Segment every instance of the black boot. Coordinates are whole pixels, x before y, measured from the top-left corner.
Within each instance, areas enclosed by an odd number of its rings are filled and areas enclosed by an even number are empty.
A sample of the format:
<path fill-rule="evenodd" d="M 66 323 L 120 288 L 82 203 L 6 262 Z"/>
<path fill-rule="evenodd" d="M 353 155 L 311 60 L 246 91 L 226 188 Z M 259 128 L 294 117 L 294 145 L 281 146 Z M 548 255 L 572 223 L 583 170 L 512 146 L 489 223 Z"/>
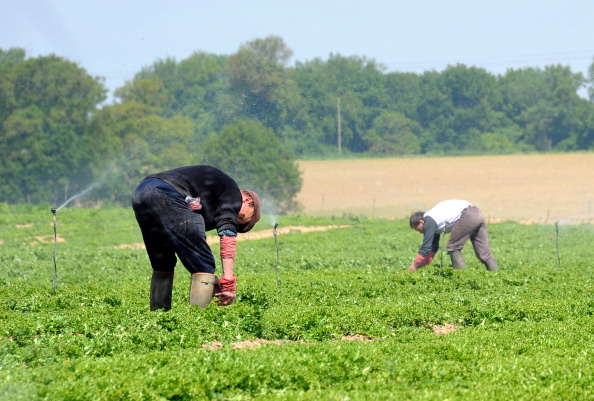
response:
<path fill-rule="evenodd" d="M 460 251 L 450 251 L 449 253 L 451 258 L 452 266 L 455 269 L 464 269 L 465 267 L 465 263 L 462 255 Z"/>
<path fill-rule="evenodd" d="M 171 308 L 173 280 L 174 274 L 172 272 L 153 271 L 151 283 L 150 296 L 150 309 L 153 311 L 162 309 L 168 312 Z"/>

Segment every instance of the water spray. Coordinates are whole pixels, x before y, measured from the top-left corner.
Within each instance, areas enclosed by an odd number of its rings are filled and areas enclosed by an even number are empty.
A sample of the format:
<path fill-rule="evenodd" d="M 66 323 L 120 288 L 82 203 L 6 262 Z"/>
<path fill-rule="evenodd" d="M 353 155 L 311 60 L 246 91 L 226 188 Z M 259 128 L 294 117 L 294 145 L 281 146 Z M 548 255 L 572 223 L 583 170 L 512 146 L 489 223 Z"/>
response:
<path fill-rule="evenodd" d="M 273 233 L 275 241 L 276 255 L 276 266 L 275 270 L 276 276 L 276 285 L 278 289 L 279 283 L 279 272 L 278 274 L 279 266 L 279 257 L 278 238 L 277 240 L 278 234 L 277 230 L 278 224 L 276 221 L 273 226 Z"/>
<path fill-rule="evenodd" d="M 51 212 L 53 215 L 53 221 L 54 239 L 53 252 L 54 272 L 53 287 L 54 293 L 56 296 L 57 290 L 57 272 L 56 255 L 57 233 L 57 209 L 52 207 Z"/>
<path fill-rule="evenodd" d="M 555 243 L 556 241 L 556 252 L 558 264 L 558 270 L 559 272 L 561 267 L 560 263 L 559 244 L 559 222 L 555 222 L 555 226 L 556 238 Z"/>
<path fill-rule="evenodd" d="M 65 207 L 71 202 L 77 198 L 78 198 L 84 195 L 94 189 L 102 185 L 105 180 L 105 177 L 102 177 L 101 179 L 88 187 L 82 191 L 72 196 L 68 199 L 61 205 L 57 208 L 52 208 L 52 212 L 55 216 L 55 211 L 59 210 Z"/>

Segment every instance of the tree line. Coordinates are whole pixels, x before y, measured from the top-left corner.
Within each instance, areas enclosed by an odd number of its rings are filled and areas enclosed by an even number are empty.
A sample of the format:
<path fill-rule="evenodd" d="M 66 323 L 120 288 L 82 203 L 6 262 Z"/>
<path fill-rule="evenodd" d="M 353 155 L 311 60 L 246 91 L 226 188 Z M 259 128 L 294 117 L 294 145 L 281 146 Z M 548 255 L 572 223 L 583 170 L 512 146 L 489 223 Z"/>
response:
<path fill-rule="evenodd" d="M 95 183 L 100 183 L 88 199 L 127 204 L 131 190 L 146 174 L 186 164 L 208 163 L 229 171 L 243 185 L 261 191 L 282 211 L 291 210 L 301 182 L 295 160 L 304 157 L 371 156 L 505 154 L 523 152 L 594 150 L 594 62 L 587 78 L 565 66 L 553 65 L 542 68 L 509 69 L 504 75 L 494 75 L 481 68 L 461 64 L 449 66 L 444 70 L 418 73 L 387 72 L 382 64 L 364 57 L 331 54 L 326 58 L 288 64 L 293 54 L 281 37 L 272 36 L 243 43 L 233 55 L 216 55 L 198 51 L 185 60 L 161 59 L 143 69 L 114 92 L 114 104 L 104 104 L 108 94 L 101 77 L 91 77 L 81 66 L 55 55 L 27 58 L 24 49 L 0 50 L 0 165 L 2 202 L 46 202 L 58 204 Z M 589 100 L 578 96 L 579 89 L 588 89 Z"/>

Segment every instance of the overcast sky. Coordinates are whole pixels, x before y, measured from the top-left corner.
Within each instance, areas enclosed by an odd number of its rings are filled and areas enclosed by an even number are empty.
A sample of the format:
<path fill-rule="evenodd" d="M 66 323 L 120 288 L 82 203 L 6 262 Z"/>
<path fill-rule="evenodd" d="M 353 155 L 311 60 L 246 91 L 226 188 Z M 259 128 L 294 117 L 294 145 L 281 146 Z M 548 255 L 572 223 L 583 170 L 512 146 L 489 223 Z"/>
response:
<path fill-rule="evenodd" d="M 347 56 L 364 56 L 384 65 L 388 71 L 421 72 L 429 70 L 441 71 L 449 65 L 462 64 L 484 68 L 495 74 L 504 74 L 508 68 L 541 67 L 553 64 L 565 65 L 586 75 L 594 57 L 594 0 L 341 0 L 234 0 L 164 0 L 0 0 L 0 48 L 7 50 L 13 47 L 25 48 L 28 57 L 55 54 L 78 64 L 93 76 L 103 77 L 110 92 L 132 78 L 142 68 L 168 57 L 181 61 L 197 51 L 229 55 L 237 51 L 240 45 L 254 39 L 275 35 L 282 37 L 294 54 L 291 63 L 308 61 L 316 58 L 327 59 L 331 53 Z"/>

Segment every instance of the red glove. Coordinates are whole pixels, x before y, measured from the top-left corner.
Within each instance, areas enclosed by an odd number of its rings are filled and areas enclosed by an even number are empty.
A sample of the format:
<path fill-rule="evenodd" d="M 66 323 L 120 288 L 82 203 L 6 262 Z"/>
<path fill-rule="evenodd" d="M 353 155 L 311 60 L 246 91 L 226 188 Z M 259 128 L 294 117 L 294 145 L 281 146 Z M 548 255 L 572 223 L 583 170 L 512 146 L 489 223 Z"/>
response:
<path fill-rule="evenodd" d="M 417 254 L 413 262 L 409 268 L 409 270 L 416 270 L 421 267 L 430 264 L 433 259 L 435 255 L 435 252 L 431 251 L 427 256 L 422 256 L 421 254 Z"/>
<path fill-rule="evenodd" d="M 234 274 L 232 279 L 227 279 L 223 277 L 219 279 L 216 287 L 214 296 L 218 298 L 215 301 L 221 306 L 225 306 L 230 305 L 234 302 L 236 295 L 236 277 Z"/>
<path fill-rule="evenodd" d="M 232 279 L 226 279 L 222 276 L 219 280 L 219 284 L 221 292 L 236 292 L 236 277 L 234 274 Z"/>

